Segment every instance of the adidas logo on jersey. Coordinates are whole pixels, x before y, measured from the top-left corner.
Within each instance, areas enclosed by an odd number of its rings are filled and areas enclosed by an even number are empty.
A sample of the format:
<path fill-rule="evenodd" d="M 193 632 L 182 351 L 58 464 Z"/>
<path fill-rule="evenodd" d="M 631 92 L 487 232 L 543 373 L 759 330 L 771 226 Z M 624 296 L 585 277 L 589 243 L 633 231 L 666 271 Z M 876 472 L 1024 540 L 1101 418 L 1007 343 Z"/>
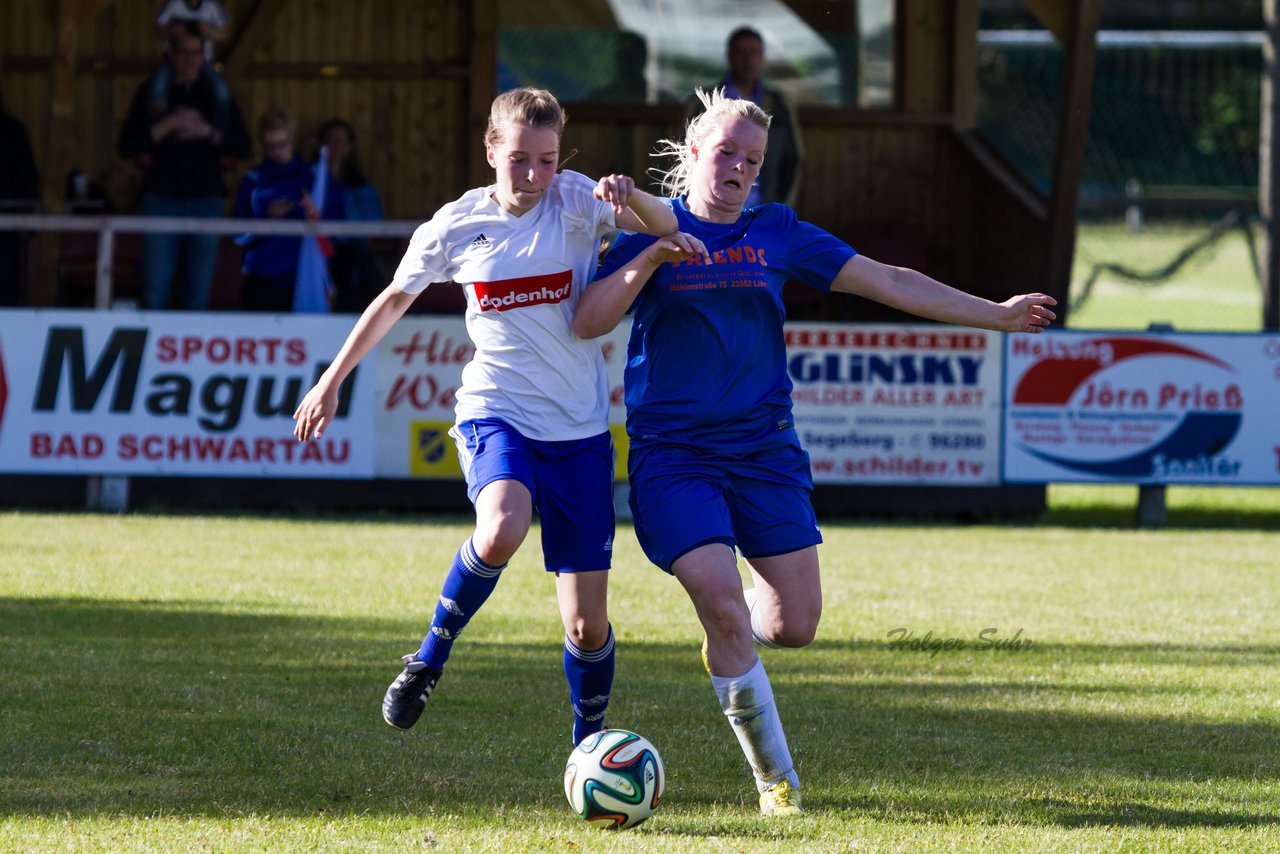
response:
<path fill-rule="evenodd" d="M 470 248 L 483 248 L 491 246 L 491 241 L 481 232 L 470 244 Z"/>

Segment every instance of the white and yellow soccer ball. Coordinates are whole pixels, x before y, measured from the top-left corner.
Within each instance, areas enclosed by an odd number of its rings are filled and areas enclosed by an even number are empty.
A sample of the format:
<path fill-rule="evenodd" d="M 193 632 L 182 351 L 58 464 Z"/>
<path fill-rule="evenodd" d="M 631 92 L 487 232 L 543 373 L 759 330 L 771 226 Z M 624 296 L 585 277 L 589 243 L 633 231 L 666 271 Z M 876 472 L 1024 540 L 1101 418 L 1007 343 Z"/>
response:
<path fill-rule="evenodd" d="M 622 829 L 635 826 L 652 815 L 663 799 L 666 783 L 664 766 L 656 748 L 644 737 L 625 729 L 607 729 L 585 738 L 572 752 L 566 764 L 564 775 L 564 789 L 571 807 L 580 818 L 597 827 L 608 829 Z"/>

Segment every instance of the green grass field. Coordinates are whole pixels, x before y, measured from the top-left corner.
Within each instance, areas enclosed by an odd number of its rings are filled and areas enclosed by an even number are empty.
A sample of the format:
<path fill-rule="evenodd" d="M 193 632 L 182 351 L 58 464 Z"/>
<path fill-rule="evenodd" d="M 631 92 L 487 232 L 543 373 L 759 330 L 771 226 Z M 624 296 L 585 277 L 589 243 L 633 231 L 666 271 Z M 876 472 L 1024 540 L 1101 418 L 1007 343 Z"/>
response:
<path fill-rule="evenodd" d="M 1089 298 L 1071 313 L 1068 323 L 1071 328 L 1144 329 L 1151 323 L 1170 323 L 1182 331 L 1261 331 L 1263 299 L 1244 234 L 1237 229 L 1224 235 L 1219 241 L 1197 253 L 1169 280 L 1156 283 L 1136 282 L 1106 271 L 1097 281 Z M 1139 233 L 1131 234 L 1121 222 L 1080 223 L 1073 272 L 1073 300 L 1079 297 L 1083 283 L 1096 263 L 1114 263 L 1140 271 L 1156 270 L 1171 262 L 1182 250 L 1211 231 L 1211 223 L 1152 221 Z M 1257 246 L 1263 245 L 1259 234 Z"/>
<path fill-rule="evenodd" d="M 758 817 L 748 772 L 698 661 L 699 628 L 679 585 L 646 564 L 628 528 L 619 528 L 611 602 L 620 652 L 610 724 L 636 729 L 659 746 L 669 777 L 668 799 L 648 824 L 616 834 L 593 830 L 570 814 L 559 785 L 570 742 L 553 587 L 528 544 L 460 643 L 426 716 L 412 733 L 395 732 L 380 721 L 379 701 L 403 654 L 416 646 L 446 563 L 469 529 L 466 519 L 3 513 L 0 585 L 0 850 L 316 851 L 561 851 L 1274 850 L 1280 847 L 1280 624 L 1280 491 L 1170 488 L 1168 529 L 1133 530 L 1133 487 L 1053 487 L 1049 514 L 1031 523 L 956 525 L 828 520 L 822 552 L 826 606 L 819 638 L 809 650 L 764 652 L 804 785 L 807 815 L 785 822 Z M 965 649 L 934 652 L 893 647 L 894 629 L 965 641 Z M 1021 650 L 976 648 L 986 629 L 1032 643 Z"/>

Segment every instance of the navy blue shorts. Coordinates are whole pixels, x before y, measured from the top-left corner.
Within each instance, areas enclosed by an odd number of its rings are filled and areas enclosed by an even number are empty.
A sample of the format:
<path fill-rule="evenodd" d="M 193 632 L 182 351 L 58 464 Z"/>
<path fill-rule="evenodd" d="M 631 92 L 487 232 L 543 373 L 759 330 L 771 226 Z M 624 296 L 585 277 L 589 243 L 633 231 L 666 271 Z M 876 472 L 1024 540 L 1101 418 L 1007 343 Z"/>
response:
<path fill-rule="evenodd" d="M 747 559 L 785 554 L 823 542 L 811 502 L 812 480 L 809 457 L 797 442 L 748 454 L 714 455 L 674 444 L 632 445 L 629 453 L 630 501 L 638 542 L 651 561 L 668 573 L 676 559 L 702 545 L 719 542 L 738 549 Z"/>
<path fill-rule="evenodd" d="M 464 421 L 449 430 L 457 445 L 460 461 L 468 486 L 468 497 L 474 504 L 484 487 L 497 480 L 516 480 L 528 488 L 541 521 L 544 566 L 550 572 L 578 572 L 610 569 L 614 529 L 613 482 L 614 460 L 612 438 L 608 432 L 584 439 L 565 441 L 543 441 L 528 439 L 501 419 L 487 418 Z"/>

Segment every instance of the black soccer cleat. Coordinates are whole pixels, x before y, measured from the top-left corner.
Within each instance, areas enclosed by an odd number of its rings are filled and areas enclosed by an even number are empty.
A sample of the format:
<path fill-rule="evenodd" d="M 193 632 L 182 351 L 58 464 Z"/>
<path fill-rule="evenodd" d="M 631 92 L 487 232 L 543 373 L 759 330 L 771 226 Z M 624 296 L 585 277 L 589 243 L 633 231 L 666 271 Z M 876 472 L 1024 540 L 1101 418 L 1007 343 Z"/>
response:
<path fill-rule="evenodd" d="M 387 689 L 382 705 L 383 718 L 388 725 L 404 731 L 412 728 L 424 712 L 428 698 L 439 680 L 441 672 L 430 668 L 411 654 L 403 657 L 404 669 Z"/>

